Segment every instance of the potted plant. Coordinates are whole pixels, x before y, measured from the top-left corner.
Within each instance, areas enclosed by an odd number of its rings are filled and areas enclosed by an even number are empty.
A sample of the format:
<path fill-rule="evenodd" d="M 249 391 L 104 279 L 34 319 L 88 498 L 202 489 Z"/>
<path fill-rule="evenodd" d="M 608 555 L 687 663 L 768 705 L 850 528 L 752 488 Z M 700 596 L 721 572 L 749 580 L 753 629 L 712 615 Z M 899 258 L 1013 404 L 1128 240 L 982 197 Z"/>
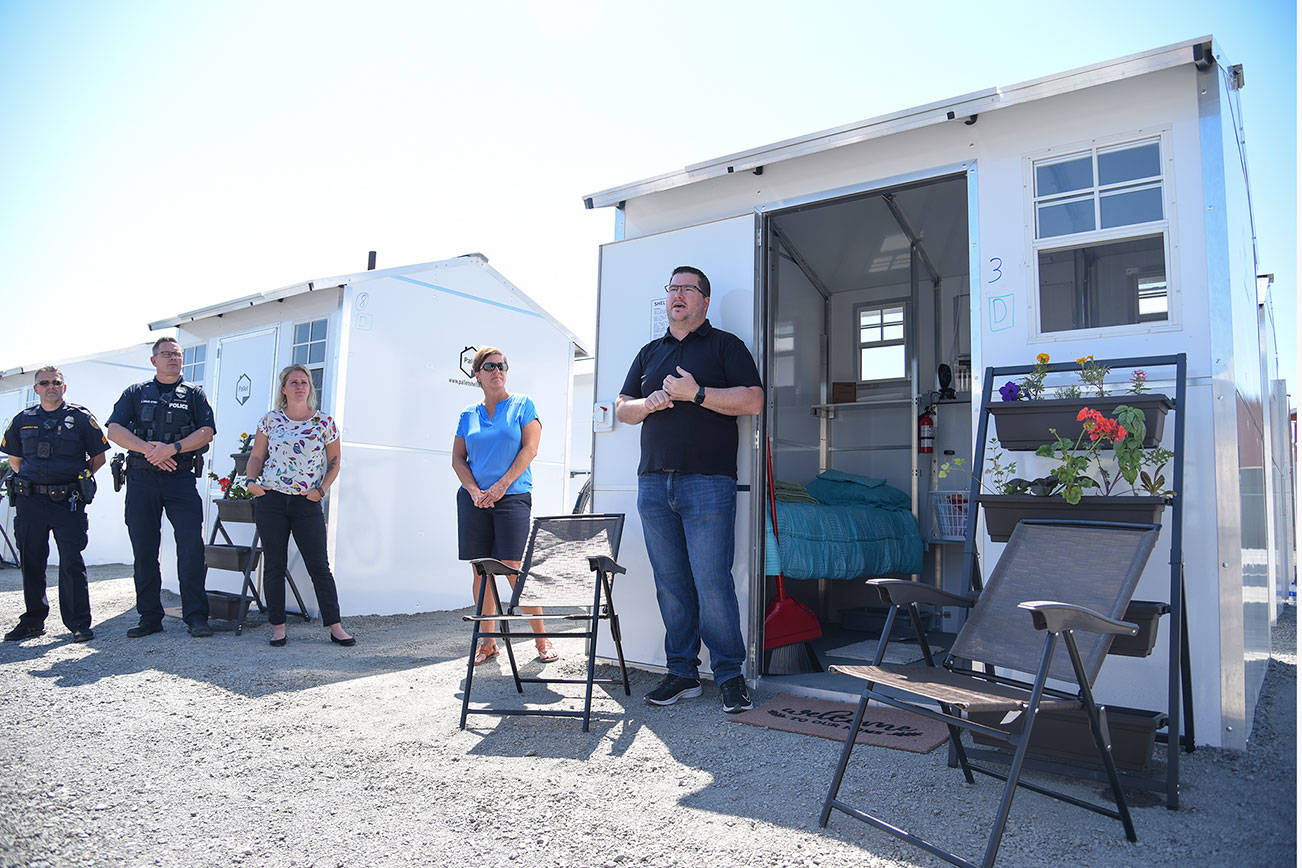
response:
<path fill-rule="evenodd" d="M 998 493 L 983 493 L 977 498 L 985 510 L 987 531 L 992 541 L 1005 542 L 1022 518 L 1120 521 L 1158 524 L 1171 492 L 1166 489 L 1162 470 L 1172 454 L 1163 449 L 1143 449 L 1145 415 L 1139 408 L 1119 406 L 1114 419 L 1091 407 L 1082 407 L 1074 420 L 1081 428 L 1073 440 L 1060 435 L 1056 429 L 1049 430 L 1055 440 L 1036 449 L 1037 456 L 1055 460 L 1047 476 L 1034 480 L 1011 480 L 1015 483 L 1027 483 L 1021 492 L 1006 484 Z M 1129 495 L 1117 491 L 1122 481 L 1130 485 Z M 1086 490 L 1098 490 L 1099 494 L 1085 494 Z M 1152 474 L 1143 469 L 1146 465 L 1153 468 Z"/>
<path fill-rule="evenodd" d="M 207 476 L 218 483 L 224 496 L 213 501 L 217 506 L 219 516 L 223 522 L 239 522 L 248 523 L 253 521 L 253 494 L 246 489 L 247 478 L 238 477 L 234 473 L 227 477 L 219 477 L 211 471 Z"/>
<path fill-rule="evenodd" d="M 247 433 L 241 433 L 241 439 L 239 451 L 229 455 L 235 461 L 235 467 L 232 475 L 245 475 L 248 460 L 251 452 L 254 435 Z"/>
<path fill-rule="evenodd" d="M 995 420 L 996 433 L 1002 446 L 1012 451 L 1034 451 L 1043 443 L 1044 432 L 1054 428 L 1073 440 L 1081 434 L 1082 429 L 1076 416 L 1085 404 L 1107 415 L 1115 415 L 1117 408 L 1123 405 L 1138 408 L 1145 416 L 1143 447 L 1155 447 L 1161 442 L 1166 414 L 1175 406 L 1167 395 L 1148 392 L 1147 372 L 1141 369 L 1133 371 L 1127 393 L 1109 395 L 1106 381 L 1111 369 L 1097 361 L 1090 355 L 1077 359 L 1079 382 L 1057 386 L 1051 398 L 1045 382 L 1048 374 L 1049 355 L 1041 352 L 1030 374 L 1018 381 L 1009 381 L 999 388 L 1001 401 L 993 403 L 987 408 Z"/>

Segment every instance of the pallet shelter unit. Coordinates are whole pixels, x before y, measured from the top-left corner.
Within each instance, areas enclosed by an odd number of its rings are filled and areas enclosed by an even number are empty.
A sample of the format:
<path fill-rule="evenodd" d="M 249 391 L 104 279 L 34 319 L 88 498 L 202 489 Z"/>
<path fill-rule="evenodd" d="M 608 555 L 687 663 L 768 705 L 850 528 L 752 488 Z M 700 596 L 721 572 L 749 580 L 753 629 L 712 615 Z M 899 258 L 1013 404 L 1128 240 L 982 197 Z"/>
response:
<path fill-rule="evenodd" d="M 259 419 L 274 405 L 280 369 L 301 362 L 312 372 L 322 410 L 335 418 L 341 435 L 342 473 L 327 498 L 328 553 L 338 581 L 342 615 L 384 614 L 464 607 L 468 577 L 456 557 L 454 494 L 459 484 L 451 468 L 451 447 L 460 410 L 483 399 L 469 367 L 478 346 L 502 347 L 510 361 L 509 387 L 533 397 L 546 431 L 533 466 L 535 511 L 563 513 L 568 480 L 572 366 L 576 357 L 586 355 L 573 334 L 487 263 L 481 254 L 472 254 L 447 260 L 310 280 L 151 322 L 154 330 L 175 329 L 185 352 L 186 377 L 202 385 L 213 405 L 218 430 L 209 467 L 221 477 L 230 472 L 243 433 L 253 433 Z M 208 589 L 240 592 L 241 573 L 212 571 Z M 215 483 L 203 487 L 210 527 L 221 491 Z M 305 576 L 297 550 L 290 546 L 290 570 Z M 249 545 L 248 534 L 232 529 L 235 544 Z M 308 587 L 302 588 L 310 608 L 315 602 Z"/>
<path fill-rule="evenodd" d="M 1014 85 L 985 90 L 729 155 L 589 195 L 586 206 L 615 208 L 615 240 L 601 248 L 594 424 L 594 509 L 635 512 L 638 432 L 613 422 L 612 409 L 635 348 L 665 331 L 663 286 L 675 265 L 696 264 L 712 279 L 709 320 L 746 341 L 766 383 L 766 408 L 758 420 L 742 419 L 734 575 L 750 654 L 746 675 L 760 674 L 764 606 L 773 593 L 764 551 L 764 441 L 772 436 L 775 479 L 804 485 L 825 470 L 860 477 L 860 489 L 901 491 L 927 549 L 911 576 L 953 592 L 964 591 L 961 520 L 967 479 L 939 478 L 940 464 L 973 457 L 975 406 L 984 368 L 1029 365 L 1043 352 L 1053 361 L 1182 353 L 1188 356 L 1185 561 L 1197 733 L 1202 743 L 1243 747 L 1268 658 L 1268 628 L 1285 589 L 1293 542 L 1284 516 L 1286 419 L 1280 414 L 1268 319 L 1261 317 L 1237 102 L 1244 75 L 1209 36 Z M 787 582 L 788 591 L 811 606 L 823 620 L 826 659 L 862 656 L 874 600 L 858 575 L 826 575 L 826 581 Z M 663 665 L 663 632 L 650 584 L 629 583 L 616 590 L 625 619 L 625 651 L 636 664 Z M 1167 618 L 1153 661 L 1112 661 L 1095 689 L 1103 703 L 1138 706 L 1164 691 Z M 856 688 L 842 675 L 780 675 L 782 690 L 850 693 Z M 1150 563 L 1139 583 L 1141 598 L 1166 599 L 1166 566 Z M 650 572 L 636 522 L 622 554 L 630 572 Z M 941 609 L 940 628 L 955 633 L 963 611 Z M 1001 545 L 981 537 L 983 561 L 995 563 Z M 1115 371 L 1109 390 L 1123 392 L 1131 371 Z"/>

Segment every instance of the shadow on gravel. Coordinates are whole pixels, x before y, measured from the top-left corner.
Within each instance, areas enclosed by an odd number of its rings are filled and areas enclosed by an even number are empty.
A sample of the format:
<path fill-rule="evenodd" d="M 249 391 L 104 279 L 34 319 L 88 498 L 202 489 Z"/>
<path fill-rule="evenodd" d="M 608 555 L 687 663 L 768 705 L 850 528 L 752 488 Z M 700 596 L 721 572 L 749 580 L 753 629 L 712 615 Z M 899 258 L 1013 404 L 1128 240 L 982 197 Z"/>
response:
<path fill-rule="evenodd" d="M 359 642 L 347 649 L 330 643 L 328 631 L 317 621 L 308 623 L 291 618 L 287 627 L 289 642 L 284 648 L 268 647 L 270 632 L 264 616 L 251 615 L 242 635 L 236 635 L 231 624 L 213 620 L 216 635 L 209 638 L 190 637 L 180 619 L 167 617 L 162 633 L 130 640 L 125 632 L 139 621 L 133 608 L 94 624 L 96 638 L 84 646 L 89 653 L 75 658 L 63 658 L 29 669 L 29 674 L 60 687 L 83 686 L 111 678 L 155 671 L 209 684 L 248 698 L 307 690 L 329 684 L 419 669 L 464 658 L 465 649 L 452 627 L 453 613 L 442 612 L 392 616 L 367 616 L 346 619 L 346 625 Z M 0 643 L 0 665 L 41 661 L 54 644 L 48 635 L 25 643 Z M 179 606 L 179 597 L 164 590 L 164 607 Z M 56 642 L 66 642 L 66 635 L 53 637 Z"/>

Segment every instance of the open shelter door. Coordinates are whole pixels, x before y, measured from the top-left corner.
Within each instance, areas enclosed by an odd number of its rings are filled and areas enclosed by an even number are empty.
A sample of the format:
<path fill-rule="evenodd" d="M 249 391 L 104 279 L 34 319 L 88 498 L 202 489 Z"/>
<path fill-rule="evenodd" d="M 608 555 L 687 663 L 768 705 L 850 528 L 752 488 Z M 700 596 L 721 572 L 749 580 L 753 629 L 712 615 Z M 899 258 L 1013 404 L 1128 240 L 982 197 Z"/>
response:
<path fill-rule="evenodd" d="M 758 214 L 745 215 L 604 245 L 601 250 L 598 312 L 593 461 L 593 512 L 624 513 L 627 518 L 618 560 L 629 571 L 614 583 L 614 602 L 621 621 L 624 653 L 629 662 L 660 667 L 665 663 L 663 628 L 637 510 L 637 470 L 640 454 L 640 428 L 613 421 L 614 404 L 637 351 L 646 343 L 663 335 L 667 328 L 665 287 L 675 266 L 692 265 L 707 273 L 712 286 L 708 318 L 712 325 L 738 335 L 763 369 L 756 342 Z M 748 649 L 747 676 L 754 674 L 750 581 L 754 498 L 757 493 L 751 491 L 757 459 L 757 417 L 739 418 L 738 491 L 735 550 L 732 572 L 740 607 L 744 639 Z M 613 644 L 605 637 L 598 646 L 601 656 L 614 656 Z M 703 673 L 709 673 L 708 652 L 702 646 Z"/>

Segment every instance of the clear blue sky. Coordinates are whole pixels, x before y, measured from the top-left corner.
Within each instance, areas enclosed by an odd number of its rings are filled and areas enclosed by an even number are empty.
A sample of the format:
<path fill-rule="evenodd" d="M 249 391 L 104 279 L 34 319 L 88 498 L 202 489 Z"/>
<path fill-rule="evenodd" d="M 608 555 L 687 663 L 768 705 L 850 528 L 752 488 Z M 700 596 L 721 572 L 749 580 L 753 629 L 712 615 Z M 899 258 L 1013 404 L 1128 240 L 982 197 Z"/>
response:
<path fill-rule="evenodd" d="M 0 368 L 93 352 L 149 338 L 144 323 L 189 309 L 314 277 L 365 269 L 367 249 L 377 249 L 382 268 L 481 250 L 506 275 L 586 338 L 594 330 L 597 245 L 612 238 L 612 212 L 583 210 L 580 195 L 719 155 L 994 85 L 1003 85 L 1211 33 L 1245 70 L 1244 111 L 1262 271 L 1274 271 L 1279 334 L 1290 379 L 1296 374 L 1297 196 L 1297 21 L 1293 2 L 1100 2 L 1064 7 L 1035 3 L 552 2 L 548 3 L 114 2 L 0 0 L 0 256 L 6 324 Z"/>

